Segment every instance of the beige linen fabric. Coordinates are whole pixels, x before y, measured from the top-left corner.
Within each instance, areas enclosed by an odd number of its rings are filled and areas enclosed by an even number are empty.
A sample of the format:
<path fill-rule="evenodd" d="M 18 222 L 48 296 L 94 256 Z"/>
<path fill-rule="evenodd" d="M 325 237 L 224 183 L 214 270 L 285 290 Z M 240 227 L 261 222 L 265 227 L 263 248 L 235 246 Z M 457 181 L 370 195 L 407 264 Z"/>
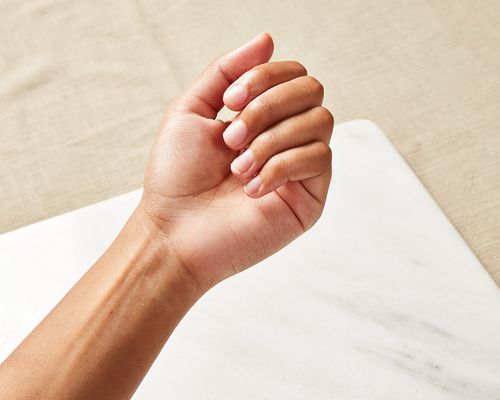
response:
<path fill-rule="evenodd" d="M 276 43 L 275 59 L 300 59 L 326 86 L 326 105 L 332 108 L 338 122 L 356 118 L 369 118 L 381 126 L 498 283 L 500 279 L 500 72 L 500 1 L 398 1 L 394 0 L 316 1 L 209 1 L 122 0 L 118 1 L 0 0 L 0 219 L 0 231 L 5 231 L 140 187 L 146 156 L 165 105 L 218 53 L 232 49 L 264 29 L 272 33 Z"/>

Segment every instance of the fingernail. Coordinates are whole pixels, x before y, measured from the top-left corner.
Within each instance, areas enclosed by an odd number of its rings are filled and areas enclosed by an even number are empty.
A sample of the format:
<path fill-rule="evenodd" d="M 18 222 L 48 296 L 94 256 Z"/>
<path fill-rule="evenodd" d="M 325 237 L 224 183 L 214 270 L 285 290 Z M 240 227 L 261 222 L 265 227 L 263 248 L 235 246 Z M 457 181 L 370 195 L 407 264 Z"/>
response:
<path fill-rule="evenodd" d="M 224 142 L 230 147 L 234 149 L 238 149 L 244 142 L 247 134 L 247 129 L 244 122 L 240 119 L 235 120 L 237 121 L 232 122 L 223 134 Z"/>
<path fill-rule="evenodd" d="M 242 104 L 247 100 L 248 96 L 248 92 L 247 88 L 243 85 L 239 84 L 231 85 L 227 90 L 224 95 L 224 103 L 231 103 L 234 105 L 238 105 Z"/>
<path fill-rule="evenodd" d="M 231 165 L 231 170 L 241 175 L 245 174 L 250 168 L 254 162 L 253 158 L 252 149 L 248 149 L 245 151 L 234 160 Z"/>
<path fill-rule="evenodd" d="M 254 195 L 258 193 L 262 185 L 261 180 L 259 176 L 254 177 L 251 181 L 247 183 L 245 187 L 245 191 L 249 194 L 250 194 Z"/>

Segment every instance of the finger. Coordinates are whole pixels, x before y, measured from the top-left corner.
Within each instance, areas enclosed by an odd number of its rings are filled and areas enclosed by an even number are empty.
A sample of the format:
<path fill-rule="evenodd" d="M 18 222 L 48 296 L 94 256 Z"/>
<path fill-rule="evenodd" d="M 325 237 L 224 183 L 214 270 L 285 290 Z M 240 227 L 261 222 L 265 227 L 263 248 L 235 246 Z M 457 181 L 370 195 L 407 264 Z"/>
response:
<path fill-rule="evenodd" d="M 257 175 L 245 185 L 245 191 L 249 197 L 257 198 L 273 191 L 288 182 L 299 181 L 319 177 L 329 171 L 331 167 L 331 151 L 328 145 L 321 141 L 315 141 L 304 146 L 293 148 L 275 155 L 268 160 Z M 322 184 L 328 186 L 329 179 L 323 179 Z"/>
<path fill-rule="evenodd" d="M 176 103 L 177 108 L 183 111 L 195 113 L 207 118 L 215 118 L 217 114 L 223 106 L 223 94 L 230 85 L 245 72 L 258 65 L 267 62 L 271 58 L 274 48 L 273 40 L 268 33 L 263 33 L 254 38 L 239 48 L 231 52 L 216 58 L 200 75 L 185 93 L 178 99 Z"/>
<path fill-rule="evenodd" d="M 234 174 L 244 179 L 251 177 L 273 156 L 288 149 L 301 146 L 314 141 L 321 141 L 328 145 L 333 130 L 334 120 L 332 114 L 325 108 L 320 106 L 308 110 L 300 114 L 291 117 L 276 124 L 256 137 L 245 151 L 234 160 L 231 165 L 231 169 Z"/>
<path fill-rule="evenodd" d="M 293 79 L 298 77 L 307 75 L 307 70 L 300 63 L 293 61 L 281 61 L 262 64 L 253 68 L 245 73 L 232 84 L 225 92 L 223 97 L 224 103 L 227 107 L 234 111 L 240 111 L 252 100 L 270 88 L 279 84 Z"/>
<path fill-rule="evenodd" d="M 321 105 L 323 98 L 323 86 L 315 78 L 308 76 L 303 76 L 281 84 L 266 91 L 249 103 L 225 131 L 223 135 L 225 143 L 231 148 L 235 150 L 242 149 L 254 139 L 261 132 L 275 123 L 313 107 Z"/>

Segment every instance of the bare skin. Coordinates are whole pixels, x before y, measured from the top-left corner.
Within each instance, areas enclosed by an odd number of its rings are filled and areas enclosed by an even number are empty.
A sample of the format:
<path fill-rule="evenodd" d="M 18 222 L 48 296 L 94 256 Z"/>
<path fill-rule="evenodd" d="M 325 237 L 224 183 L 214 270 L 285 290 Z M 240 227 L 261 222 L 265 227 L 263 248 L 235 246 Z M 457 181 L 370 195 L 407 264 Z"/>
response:
<path fill-rule="evenodd" d="M 222 280 L 251 266 L 276 252 L 311 227 L 322 214 L 331 177 L 331 152 L 329 143 L 333 127 L 333 116 L 322 106 L 323 88 L 317 80 L 308 76 L 304 66 L 292 61 L 270 62 L 274 44 L 269 34 L 262 34 L 235 51 L 216 58 L 185 93 L 168 107 L 153 147 L 145 174 L 144 193 L 139 205 L 111 246 L 50 313 L 0 366 L 0 399 L 119 399 L 130 398 L 177 324 L 193 304 L 208 290 Z M 223 104 L 239 113 L 231 123 L 215 119 Z"/>

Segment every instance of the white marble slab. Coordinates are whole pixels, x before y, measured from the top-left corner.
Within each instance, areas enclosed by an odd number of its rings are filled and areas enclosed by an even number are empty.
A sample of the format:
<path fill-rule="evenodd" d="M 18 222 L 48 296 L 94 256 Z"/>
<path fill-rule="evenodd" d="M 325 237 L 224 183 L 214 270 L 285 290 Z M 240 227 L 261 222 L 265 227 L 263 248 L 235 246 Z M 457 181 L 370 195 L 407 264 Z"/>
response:
<path fill-rule="evenodd" d="M 500 399 L 500 292 L 470 250 L 378 128 L 368 121 L 354 121 L 336 127 L 334 138 L 334 174 L 333 185 L 324 217 L 312 230 L 284 250 L 252 269 L 217 286 L 194 307 L 175 332 L 136 394 L 135 399 L 466 399 Z M 0 359 L 4 358 L 37 323 L 111 242 L 139 198 L 139 191 L 128 194 L 5 234 L 0 237 Z"/>

